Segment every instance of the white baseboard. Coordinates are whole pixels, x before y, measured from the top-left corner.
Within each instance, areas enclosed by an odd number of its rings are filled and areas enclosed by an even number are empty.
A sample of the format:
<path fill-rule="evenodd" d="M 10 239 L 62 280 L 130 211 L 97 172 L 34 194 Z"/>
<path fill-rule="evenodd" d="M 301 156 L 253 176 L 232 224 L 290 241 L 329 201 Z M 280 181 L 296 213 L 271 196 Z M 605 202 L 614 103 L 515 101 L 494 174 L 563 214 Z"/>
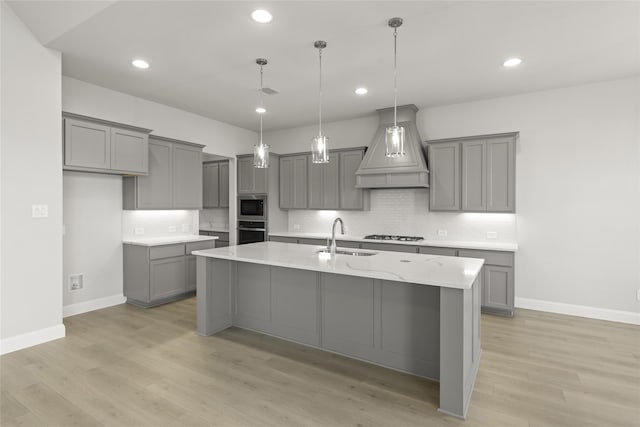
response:
<path fill-rule="evenodd" d="M 640 313 L 599 308 L 587 306 L 577 305 L 525 298 L 515 297 L 515 307 L 520 308 L 570 315 L 595 319 L 618 322 L 636 325 L 640 325 Z"/>
<path fill-rule="evenodd" d="M 68 305 L 63 307 L 63 317 L 67 317 L 92 311 L 125 303 L 127 299 L 121 294 L 111 296 L 74 304 Z"/>
<path fill-rule="evenodd" d="M 5 354 L 54 340 L 65 337 L 66 331 L 64 324 L 60 324 L 55 326 L 34 331 L 0 340 L 0 354 Z"/>

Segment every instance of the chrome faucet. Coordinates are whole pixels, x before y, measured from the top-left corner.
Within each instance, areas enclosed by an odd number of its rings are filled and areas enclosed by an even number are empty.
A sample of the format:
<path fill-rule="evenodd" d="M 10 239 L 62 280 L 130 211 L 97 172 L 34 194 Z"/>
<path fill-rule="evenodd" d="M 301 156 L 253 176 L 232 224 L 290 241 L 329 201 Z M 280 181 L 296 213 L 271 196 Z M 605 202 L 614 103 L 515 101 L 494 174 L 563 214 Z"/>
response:
<path fill-rule="evenodd" d="M 339 221 L 341 228 L 341 234 L 344 234 L 344 225 L 343 220 L 339 217 L 338 217 L 333 221 L 332 230 L 332 236 L 330 248 L 330 253 L 332 257 L 335 256 L 336 248 L 336 225 Z"/>

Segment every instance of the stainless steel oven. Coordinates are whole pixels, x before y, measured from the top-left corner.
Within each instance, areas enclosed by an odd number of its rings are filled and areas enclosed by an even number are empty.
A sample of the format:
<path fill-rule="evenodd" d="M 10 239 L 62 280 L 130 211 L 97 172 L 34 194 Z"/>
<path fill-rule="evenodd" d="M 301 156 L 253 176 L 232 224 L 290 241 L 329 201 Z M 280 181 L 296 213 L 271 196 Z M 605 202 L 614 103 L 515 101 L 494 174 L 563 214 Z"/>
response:
<path fill-rule="evenodd" d="M 244 195 L 238 197 L 238 219 L 244 221 L 261 221 L 266 222 L 267 218 L 267 199 L 265 195 Z"/>
<path fill-rule="evenodd" d="M 267 240 L 267 230 L 265 221 L 238 221 L 238 245 L 250 243 L 262 242 Z"/>

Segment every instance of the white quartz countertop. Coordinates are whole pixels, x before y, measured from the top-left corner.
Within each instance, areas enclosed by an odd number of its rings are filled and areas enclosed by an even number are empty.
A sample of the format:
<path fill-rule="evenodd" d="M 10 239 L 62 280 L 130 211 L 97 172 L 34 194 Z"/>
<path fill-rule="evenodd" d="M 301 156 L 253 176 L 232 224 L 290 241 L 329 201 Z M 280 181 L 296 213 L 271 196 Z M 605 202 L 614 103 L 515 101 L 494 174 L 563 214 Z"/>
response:
<path fill-rule="evenodd" d="M 123 241 L 124 244 L 129 244 L 143 246 L 156 246 L 173 244 L 197 242 L 202 241 L 215 240 L 219 238 L 218 236 L 210 236 L 188 235 L 183 235 L 181 236 L 157 237 L 152 238 L 128 239 Z"/>
<path fill-rule="evenodd" d="M 375 243 L 396 244 L 418 246 L 427 246 L 469 249 L 490 250 L 516 252 L 519 249 L 517 243 L 503 242 L 468 241 L 438 240 L 423 240 L 414 242 L 387 240 L 383 240 L 365 239 L 361 236 L 347 235 L 336 234 L 336 240 Z M 269 232 L 269 236 L 274 236 L 315 239 L 331 239 L 331 233 L 314 233 L 292 232 Z"/>
<path fill-rule="evenodd" d="M 371 256 L 334 255 L 335 257 L 327 259 L 316 252 L 323 246 L 293 244 L 276 242 L 262 242 L 250 244 L 195 251 L 194 255 L 235 261 L 338 274 L 443 287 L 461 289 L 470 289 L 484 263 L 482 259 L 440 256 L 382 251 L 354 250 L 361 252 L 376 252 Z"/>

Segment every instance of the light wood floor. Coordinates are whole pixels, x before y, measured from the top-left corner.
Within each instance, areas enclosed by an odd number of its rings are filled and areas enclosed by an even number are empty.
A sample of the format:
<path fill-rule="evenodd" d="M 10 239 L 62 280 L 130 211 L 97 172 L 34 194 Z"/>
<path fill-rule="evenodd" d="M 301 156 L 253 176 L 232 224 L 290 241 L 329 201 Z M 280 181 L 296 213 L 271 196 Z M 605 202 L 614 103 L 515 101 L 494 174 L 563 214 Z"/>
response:
<path fill-rule="evenodd" d="M 214 337 L 195 336 L 195 298 L 148 310 L 122 305 L 65 319 L 67 338 L 1 356 L 1 427 L 18 425 L 45 426 L 95 425 L 152 426 L 212 425 L 227 426 L 573 426 L 640 426 L 640 327 L 522 310 L 512 319 L 482 316 L 483 359 L 466 422 L 436 413 L 439 392 L 437 383 L 235 328 Z"/>

